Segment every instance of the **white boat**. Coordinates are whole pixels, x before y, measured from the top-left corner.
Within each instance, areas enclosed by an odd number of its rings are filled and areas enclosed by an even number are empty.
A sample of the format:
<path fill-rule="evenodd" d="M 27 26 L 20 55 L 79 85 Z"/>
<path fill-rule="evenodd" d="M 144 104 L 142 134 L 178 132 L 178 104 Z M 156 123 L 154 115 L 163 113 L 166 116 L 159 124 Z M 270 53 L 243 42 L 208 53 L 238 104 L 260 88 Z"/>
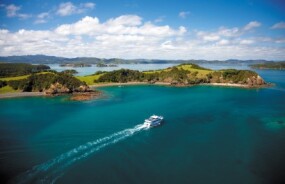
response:
<path fill-rule="evenodd" d="M 163 117 L 163 116 L 152 115 L 152 116 L 149 117 L 151 118 L 145 119 L 144 124 L 146 127 L 151 127 L 160 125 L 164 118 Z"/>

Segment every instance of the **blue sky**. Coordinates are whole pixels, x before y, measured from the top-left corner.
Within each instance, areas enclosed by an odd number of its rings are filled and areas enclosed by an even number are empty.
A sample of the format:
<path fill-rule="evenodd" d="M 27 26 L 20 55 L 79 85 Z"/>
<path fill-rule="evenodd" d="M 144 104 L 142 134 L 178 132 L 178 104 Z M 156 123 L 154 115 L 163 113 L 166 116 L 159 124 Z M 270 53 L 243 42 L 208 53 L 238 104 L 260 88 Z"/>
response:
<path fill-rule="evenodd" d="M 222 60 L 234 58 L 241 59 L 260 59 L 285 60 L 285 2 L 281 0 L 214 0 L 210 1 L 188 0 L 109 0 L 85 1 L 31 0 L 27 1 L 19 0 L 0 0 L 0 55 L 4 56 L 13 55 L 42 54 L 69 57 L 89 56 L 111 58 L 115 57 L 120 58 L 197 59 Z"/>

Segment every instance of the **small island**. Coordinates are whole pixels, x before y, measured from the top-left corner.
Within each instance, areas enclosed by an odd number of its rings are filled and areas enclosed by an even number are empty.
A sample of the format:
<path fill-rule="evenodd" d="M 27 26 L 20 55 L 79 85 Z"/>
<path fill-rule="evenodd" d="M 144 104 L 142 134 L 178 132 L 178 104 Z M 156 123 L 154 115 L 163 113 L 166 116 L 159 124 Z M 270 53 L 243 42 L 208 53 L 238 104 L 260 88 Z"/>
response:
<path fill-rule="evenodd" d="M 99 63 L 95 66 L 98 67 L 117 67 L 117 65 L 115 64 L 108 64 L 110 65 L 103 63 Z"/>
<path fill-rule="evenodd" d="M 64 64 L 60 64 L 61 67 L 71 67 L 75 68 L 82 67 L 92 67 L 92 65 L 91 64 L 81 63 L 68 63 Z"/>
<path fill-rule="evenodd" d="M 285 61 L 281 61 L 279 62 L 269 62 L 261 64 L 257 64 L 251 65 L 249 66 L 254 69 L 259 69 L 264 70 L 262 69 L 277 70 L 285 70 Z"/>

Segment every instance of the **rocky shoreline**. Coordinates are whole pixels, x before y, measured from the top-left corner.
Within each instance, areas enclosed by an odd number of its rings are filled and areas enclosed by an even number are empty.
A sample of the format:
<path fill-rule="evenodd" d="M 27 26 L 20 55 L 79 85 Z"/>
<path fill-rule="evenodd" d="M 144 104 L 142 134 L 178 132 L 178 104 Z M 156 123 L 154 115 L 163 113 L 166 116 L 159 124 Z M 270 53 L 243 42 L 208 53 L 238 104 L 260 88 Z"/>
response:
<path fill-rule="evenodd" d="M 16 92 L 10 93 L 0 94 L 0 99 L 10 98 L 25 97 L 29 97 L 44 96 L 49 97 L 60 96 L 69 95 L 70 97 L 69 99 L 73 101 L 83 101 L 90 100 L 98 98 L 102 95 L 102 92 L 95 90 L 96 91 L 92 90 L 93 91 L 85 92 L 65 93 L 51 94 L 47 94 L 44 92 Z"/>
<path fill-rule="evenodd" d="M 128 82 L 126 83 L 105 83 L 92 85 L 88 86 L 84 86 L 73 92 L 72 93 L 69 89 L 63 88 L 63 86 L 56 84 L 52 86 L 47 90 L 43 92 L 22 92 L 10 93 L 0 94 L 0 99 L 7 98 L 23 97 L 42 96 L 53 96 L 66 95 L 70 95 L 70 100 L 75 101 L 85 101 L 89 100 L 96 99 L 102 96 L 102 92 L 97 90 L 93 90 L 89 88 L 91 88 L 115 86 L 120 86 L 141 85 L 157 85 L 179 87 L 187 87 L 199 85 L 212 86 L 230 87 L 247 88 L 260 88 L 269 87 L 273 85 L 271 84 L 266 83 L 254 84 L 253 83 L 247 84 L 225 83 L 212 83 L 190 84 L 171 83 L 163 82 L 156 82 L 152 83 L 146 82 Z"/>
<path fill-rule="evenodd" d="M 97 91 L 83 92 L 77 93 L 73 93 L 70 98 L 70 100 L 77 101 L 86 101 L 99 98 L 100 96 L 101 98 L 102 92 L 95 90 Z"/>

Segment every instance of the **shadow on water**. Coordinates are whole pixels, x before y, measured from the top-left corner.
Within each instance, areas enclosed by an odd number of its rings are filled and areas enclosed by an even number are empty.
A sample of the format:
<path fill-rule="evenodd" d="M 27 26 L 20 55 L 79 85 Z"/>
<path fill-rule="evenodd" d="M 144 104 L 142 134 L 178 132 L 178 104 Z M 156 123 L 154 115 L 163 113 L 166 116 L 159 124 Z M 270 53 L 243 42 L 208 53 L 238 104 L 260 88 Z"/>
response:
<path fill-rule="evenodd" d="M 283 127 L 277 131 L 273 131 L 269 129 L 264 125 L 267 124 L 256 117 L 249 117 L 248 122 L 254 126 L 257 131 L 255 131 L 257 139 L 255 139 L 255 143 L 253 149 L 253 156 L 251 161 L 248 166 L 251 173 L 258 177 L 262 179 L 263 183 L 268 184 L 285 184 L 285 178 L 284 174 L 285 168 L 285 147 L 281 145 L 285 145 L 285 131 Z"/>
<path fill-rule="evenodd" d="M 66 97 L 28 97 L 26 98 L 2 99 L 0 105 L 0 115 L 1 119 L 0 136 L 0 177 L 2 182 L 4 183 L 18 174 L 31 167 L 42 160 L 31 159 L 29 142 L 32 137 L 42 130 L 46 129 L 48 127 L 53 125 L 76 112 L 80 112 L 82 103 L 76 103 L 68 101 Z"/>

